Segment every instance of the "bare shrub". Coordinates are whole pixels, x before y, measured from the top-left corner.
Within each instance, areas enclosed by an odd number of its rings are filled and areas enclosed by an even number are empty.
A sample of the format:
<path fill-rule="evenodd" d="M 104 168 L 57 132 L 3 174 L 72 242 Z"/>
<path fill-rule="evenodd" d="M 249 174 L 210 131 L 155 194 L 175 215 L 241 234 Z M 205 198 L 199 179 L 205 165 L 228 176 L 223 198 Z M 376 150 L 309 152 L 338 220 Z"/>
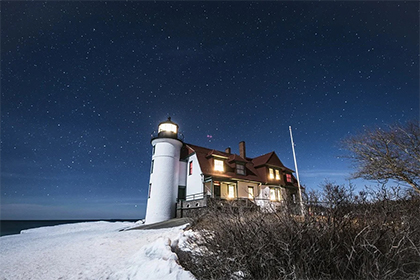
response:
<path fill-rule="evenodd" d="M 199 279 L 403 279 L 418 279 L 420 275 L 420 197 L 414 194 L 403 194 L 398 190 L 391 191 L 385 188 L 368 189 L 355 195 L 353 190 L 326 182 L 322 193 L 316 195 L 316 203 L 308 202 L 308 211 L 312 211 L 312 215 L 296 216 L 287 211 L 272 213 L 264 213 L 255 209 L 242 208 L 227 202 L 214 201 L 210 203 L 206 213 L 195 221 L 194 230 L 200 233 L 202 238 L 188 240 L 203 249 L 204 254 L 196 254 L 189 252 L 177 251 L 181 264 Z"/>

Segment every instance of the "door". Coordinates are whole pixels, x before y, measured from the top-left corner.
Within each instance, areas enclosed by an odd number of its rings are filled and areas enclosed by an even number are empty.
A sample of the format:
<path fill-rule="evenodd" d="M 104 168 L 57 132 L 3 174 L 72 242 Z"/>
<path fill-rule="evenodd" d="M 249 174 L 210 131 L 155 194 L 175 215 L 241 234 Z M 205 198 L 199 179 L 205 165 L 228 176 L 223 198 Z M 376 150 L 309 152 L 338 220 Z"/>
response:
<path fill-rule="evenodd" d="M 220 198 L 221 194 L 221 192 L 220 185 L 214 185 L 214 197 L 216 198 Z"/>

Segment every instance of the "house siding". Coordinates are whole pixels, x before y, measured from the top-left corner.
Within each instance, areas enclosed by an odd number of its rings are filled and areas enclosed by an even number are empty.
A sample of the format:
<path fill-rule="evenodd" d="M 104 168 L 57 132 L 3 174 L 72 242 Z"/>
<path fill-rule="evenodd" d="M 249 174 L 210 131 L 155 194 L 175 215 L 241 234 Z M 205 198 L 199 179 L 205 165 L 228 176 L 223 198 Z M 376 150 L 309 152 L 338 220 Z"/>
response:
<path fill-rule="evenodd" d="M 195 195 L 204 191 L 202 179 L 202 173 L 196 154 L 194 154 L 187 158 L 185 171 L 184 173 L 186 177 L 186 192 L 187 200 L 189 196 Z M 188 174 L 189 172 L 188 166 L 191 161 L 193 162 L 192 167 L 192 174 L 190 175 Z"/>
<path fill-rule="evenodd" d="M 181 186 L 186 186 L 187 182 L 187 162 L 185 161 L 180 161 L 179 164 L 179 180 L 178 185 Z"/>
<path fill-rule="evenodd" d="M 238 198 L 248 198 L 249 193 L 248 192 L 248 187 L 253 187 L 254 189 L 254 196 L 258 196 L 259 194 L 259 184 L 257 183 L 253 183 L 249 182 L 239 181 L 238 184 Z"/>

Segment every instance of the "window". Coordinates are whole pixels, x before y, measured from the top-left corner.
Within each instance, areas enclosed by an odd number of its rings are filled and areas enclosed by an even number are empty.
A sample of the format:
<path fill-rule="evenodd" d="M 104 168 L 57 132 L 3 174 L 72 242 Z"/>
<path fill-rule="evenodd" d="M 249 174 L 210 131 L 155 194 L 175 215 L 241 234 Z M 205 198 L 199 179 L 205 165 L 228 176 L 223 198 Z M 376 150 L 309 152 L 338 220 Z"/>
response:
<path fill-rule="evenodd" d="M 228 188 L 228 198 L 234 198 L 235 196 L 235 186 L 233 185 L 229 185 Z"/>
<path fill-rule="evenodd" d="M 152 160 L 151 165 L 151 172 L 149 173 L 153 173 L 154 165 L 154 160 Z"/>
<path fill-rule="evenodd" d="M 158 132 L 166 131 L 170 132 L 177 133 L 177 126 L 175 124 L 167 123 L 163 123 L 159 125 Z"/>
<path fill-rule="evenodd" d="M 217 171 L 222 171 L 223 173 L 224 169 L 223 162 L 222 160 L 214 159 L 214 170 Z"/>
<path fill-rule="evenodd" d="M 276 201 L 276 194 L 275 189 L 270 189 L 270 200 L 274 201 L 275 199 Z"/>
<path fill-rule="evenodd" d="M 245 175 L 245 166 L 242 164 L 236 164 L 236 173 L 241 175 Z"/>
<path fill-rule="evenodd" d="M 189 175 L 192 175 L 193 169 L 193 161 L 190 161 L 189 164 Z"/>
<path fill-rule="evenodd" d="M 270 179 L 274 179 L 274 172 L 273 168 L 269 168 L 269 177 Z"/>
<path fill-rule="evenodd" d="M 280 202 L 282 199 L 281 193 L 281 189 L 277 189 L 277 197 Z"/>
<path fill-rule="evenodd" d="M 186 199 L 186 187 L 184 186 L 178 186 L 178 199 L 186 200 L 184 199 Z"/>
<path fill-rule="evenodd" d="M 152 155 L 156 154 L 155 153 L 155 146 L 153 146 L 152 149 Z"/>
<path fill-rule="evenodd" d="M 150 183 L 149 186 L 149 191 L 148 198 L 152 197 L 151 196 L 151 193 L 152 183 Z"/>
<path fill-rule="evenodd" d="M 250 186 L 248 186 L 248 199 L 253 199 L 254 197 L 254 187 Z"/>
<path fill-rule="evenodd" d="M 275 176 L 276 180 L 280 180 L 280 173 L 278 169 L 276 169 L 275 172 Z"/>
<path fill-rule="evenodd" d="M 290 174 L 286 174 L 286 178 L 287 182 L 290 182 L 291 184 L 292 180 L 292 175 Z"/>

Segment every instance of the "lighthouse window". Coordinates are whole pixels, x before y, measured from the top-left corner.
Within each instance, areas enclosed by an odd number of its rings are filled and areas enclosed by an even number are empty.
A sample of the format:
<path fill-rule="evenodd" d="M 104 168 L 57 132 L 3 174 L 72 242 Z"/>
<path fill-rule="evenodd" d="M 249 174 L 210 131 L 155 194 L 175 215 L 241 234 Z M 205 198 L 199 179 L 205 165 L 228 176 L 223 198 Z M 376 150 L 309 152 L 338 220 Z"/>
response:
<path fill-rule="evenodd" d="M 153 173 L 154 164 L 154 160 L 152 160 L 151 165 L 151 172 L 149 173 Z"/>
<path fill-rule="evenodd" d="M 217 171 L 221 171 L 223 172 L 224 170 L 223 161 L 221 160 L 215 159 L 214 162 L 214 170 Z"/>
<path fill-rule="evenodd" d="M 159 127 L 158 132 L 165 131 L 176 133 L 177 133 L 177 129 L 176 125 L 169 123 L 162 123 Z"/>
<path fill-rule="evenodd" d="M 189 164 L 189 175 L 192 175 L 193 169 L 193 161 L 190 161 Z"/>
<path fill-rule="evenodd" d="M 150 198 L 151 194 L 151 190 L 152 184 L 151 182 L 149 185 L 149 193 L 148 198 Z"/>

